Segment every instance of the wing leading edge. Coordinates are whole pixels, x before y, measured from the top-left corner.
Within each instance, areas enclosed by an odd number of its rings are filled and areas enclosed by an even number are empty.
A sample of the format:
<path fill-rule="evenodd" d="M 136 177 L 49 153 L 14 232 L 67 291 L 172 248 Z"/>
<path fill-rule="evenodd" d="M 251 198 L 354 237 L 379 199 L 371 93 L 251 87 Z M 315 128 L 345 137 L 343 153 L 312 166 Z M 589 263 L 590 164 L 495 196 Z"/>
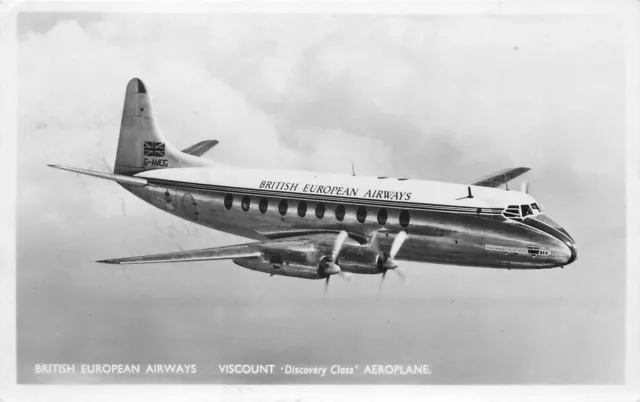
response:
<path fill-rule="evenodd" d="M 299 251 L 307 252 L 321 249 L 330 250 L 338 233 L 323 233 L 300 236 L 292 236 L 287 238 L 242 244 L 194 250 L 120 258 L 100 260 L 96 262 L 108 264 L 135 264 L 188 262 L 231 259 L 231 260 L 242 259 L 260 258 L 266 255 L 282 253 L 293 248 Z"/>
<path fill-rule="evenodd" d="M 139 256 L 122 258 L 101 260 L 96 262 L 110 264 L 134 264 L 157 263 L 165 263 L 188 262 L 214 260 L 261 257 L 262 253 L 256 246 L 260 243 L 251 243 L 249 244 L 236 245 L 194 250 Z"/>
<path fill-rule="evenodd" d="M 469 184 L 471 185 L 487 187 L 497 187 L 503 184 L 505 184 L 514 179 L 529 171 L 531 169 L 527 167 L 517 167 L 515 168 L 507 168 L 500 171 L 484 177 L 477 180 Z"/>

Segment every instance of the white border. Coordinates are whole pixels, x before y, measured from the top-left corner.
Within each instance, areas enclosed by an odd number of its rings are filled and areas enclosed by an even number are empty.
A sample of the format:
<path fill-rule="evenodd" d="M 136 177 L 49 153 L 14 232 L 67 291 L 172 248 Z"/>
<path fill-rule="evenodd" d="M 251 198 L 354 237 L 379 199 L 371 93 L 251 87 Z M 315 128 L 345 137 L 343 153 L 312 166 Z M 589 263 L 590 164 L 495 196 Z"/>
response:
<path fill-rule="evenodd" d="M 4 191 L 0 196 L 0 317 L 2 324 L 0 334 L 0 401 L 58 399 L 67 401 L 140 399 L 145 398 L 161 401 L 178 399 L 262 401 L 277 400 L 352 400 L 385 401 L 397 397 L 408 400 L 422 400 L 426 397 L 442 399 L 505 400 L 524 399 L 531 400 L 640 401 L 640 297 L 640 276 L 637 270 L 640 214 L 637 207 L 640 198 L 638 157 L 640 153 L 639 88 L 640 1 L 535 1 L 507 2 L 503 0 L 466 2 L 456 1 L 445 2 L 430 1 L 420 3 L 347 1 L 339 2 L 264 2 L 156 3 L 151 7 L 145 1 L 111 4 L 95 2 L 0 3 L 0 174 Z M 21 11 L 181 13 L 204 12 L 316 13 L 320 12 L 388 14 L 420 13 L 429 14 L 482 14 L 503 15 L 526 14 L 552 15 L 557 14 L 605 15 L 617 17 L 626 25 L 627 35 L 626 81 L 627 87 L 626 109 L 627 123 L 626 141 L 627 209 L 626 348 L 626 386 L 332 386 L 314 386 L 134 385 L 77 386 L 16 385 L 16 298 L 15 231 L 17 123 L 17 14 Z"/>
<path fill-rule="evenodd" d="M 638 269 L 640 262 L 638 247 L 640 236 L 640 214 L 637 207 L 640 203 L 640 165 L 639 161 L 640 153 L 640 96 L 640 66 L 639 62 L 640 48 L 640 2 L 635 2 L 635 8 L 630 7 L 626 16 L 626 33 L 627 43 L 626 66 L 626 86 L 627 90 L 626 105 L 626 180 L 627 187 L 626 196 L 627 235 L 626 248 L 627 253 L 626 300 L 626 355 L 625 375 L 628 386 L 632 381 L 636 391 L 640 388 L 640 276 Z M 640 396 L 635 398 L 640 401 Z"/>

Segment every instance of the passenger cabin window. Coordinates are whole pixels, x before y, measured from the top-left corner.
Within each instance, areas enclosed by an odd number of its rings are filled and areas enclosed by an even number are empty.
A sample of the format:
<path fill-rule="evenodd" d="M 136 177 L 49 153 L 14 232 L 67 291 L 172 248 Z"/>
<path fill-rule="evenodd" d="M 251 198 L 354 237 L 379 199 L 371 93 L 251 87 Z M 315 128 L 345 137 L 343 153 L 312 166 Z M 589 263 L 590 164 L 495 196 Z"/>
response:
<path fill-rule="evenodd" d="M 532 208 L 528 205 L 521 205 L 522 212 L 522 216 L 525 217 L 533 214 Z"/>
<path fill-rule="evenodd" d="M 356 215 L 357 219 L 359 223 L 364 223 L 366 219 L 367 213 L 366 208 L 362 206 L 358 208 Z"/>
<path fill-rule="evenodd" d="M 315 214 L 318 219 L 322 219 L 324 217 L 325 211 L 325 205 L 322 203 L 318 203 L 316 206 Z"/>
<path fill-rule="evenodd" d="M 288 208 L 288 204 L 287 200 L 284 200 L 284 199 L 280 201 L 278 208 L 281 215 L 284 216 L 287 214 Z"/>
<path fill-rule="evenodd" d="M 300 201 L 298 205 L 297 211 L 299 216 L 302 218 L 304 218 L 306 214 L 307 210 L 307 205 L 305 201 Z"/>
<path fill-rule="evenodd" d="M 250 198 L 249 196 L 245 196 L 242 198 L 241 205 L 241 206 L 244 211 L 248 211 L 250 206 Z"/>
<path fill-rule="evenodd" d="M 381 208 L 378 212 L 377 216 L 377 220 L 380 225 L 385 225 L 387 221 L 388 216 L 387 211 L 385 208 Z"/>
<path fill-rule="evenodd" d="M 345 209 L 344 205 L 340 204 L 336 207 L 335 214 L 335 216 L 338 221 L 343 221 L 343 220 L 345 216 Z"/>
<path fill-rule="evenodd" d="M 224 198 L 224 205 L 227 210 L 230 210 L 233 204 L 233 195 L 231 194 L 226 194 Z"/>
<path fill-rule="evenodd" d="M 408 211 L 407 210 L 403 210 L 400 215 L 399 219 L 400 225 L 404 228 L 405 228 L 409 225 L 410 221 L 410 215 Z"/>
<path fill-rule="evenodd" d="M 261 198 L 259 202 L 259 208 L 260 212 L 264 214 L 267 211 L 268 207 L 268 200 L 265 198 Z"/>

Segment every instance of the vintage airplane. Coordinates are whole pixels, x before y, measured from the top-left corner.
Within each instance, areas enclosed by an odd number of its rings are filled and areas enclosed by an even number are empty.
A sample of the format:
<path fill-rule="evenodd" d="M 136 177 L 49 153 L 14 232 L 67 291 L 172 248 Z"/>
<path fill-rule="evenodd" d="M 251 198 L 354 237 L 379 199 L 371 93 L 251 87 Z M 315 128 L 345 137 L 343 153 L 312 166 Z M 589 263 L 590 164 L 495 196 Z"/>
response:
<path fill-rule="evenodd" d="M 383 274 L 397 268 L 400 260 L 467 266 L 512 269 L 529 269 L 562 267 L 577 260 L 577 247 L 568 232 L 548 217 L 524 187 L 522 192 L 496 188 L 530 170 L 522 167 L 507 169 L 469 184 L 459 184 L 386 177 L 370 177 L 295 171 L 232 168 L 198 157 L 216 145 L 218 141 L 204 141 L 181 151 L 166 141 L 155 120 L 148 92 L 142 81 L 134 77 L 127 85 L 114 173 L 106 173 L 55 165 L 51 167 L 114 181 L 141 199 L 166 212 L 200 225 L 256 240 L 245 244 L 98 261 L 110 264 L 167 263 L 229 259 L 241 266 L 266 273 L 311 279 L 327 279 L 336 274 L 348 278 L 353 274 Z"/>

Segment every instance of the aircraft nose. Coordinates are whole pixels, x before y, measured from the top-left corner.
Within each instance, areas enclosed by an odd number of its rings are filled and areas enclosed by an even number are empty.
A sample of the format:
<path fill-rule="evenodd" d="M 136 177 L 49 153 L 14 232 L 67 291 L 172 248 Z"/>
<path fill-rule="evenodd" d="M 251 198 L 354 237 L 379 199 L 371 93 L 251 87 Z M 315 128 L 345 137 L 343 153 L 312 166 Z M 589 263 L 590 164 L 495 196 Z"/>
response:
<path fill-rule="evenodd" d="M 578 250 L 574 242 L 569 242 L 564 244 L 568 247 L 570 251 L 570 255 L 566 265 L 568 265 L 574 262 L 578 257 Z"/>
<path fill-rule="evenodd" d="M 539 215 L 525 219 L 525 223 L 535 228 L 545 232 L 564 244 L 566 248 L 558 262 L 562 266 L 573 263 L 578 258 L 578 250 L 574 240 L 565 229 L 547 216 L 540 214 Z"/>

